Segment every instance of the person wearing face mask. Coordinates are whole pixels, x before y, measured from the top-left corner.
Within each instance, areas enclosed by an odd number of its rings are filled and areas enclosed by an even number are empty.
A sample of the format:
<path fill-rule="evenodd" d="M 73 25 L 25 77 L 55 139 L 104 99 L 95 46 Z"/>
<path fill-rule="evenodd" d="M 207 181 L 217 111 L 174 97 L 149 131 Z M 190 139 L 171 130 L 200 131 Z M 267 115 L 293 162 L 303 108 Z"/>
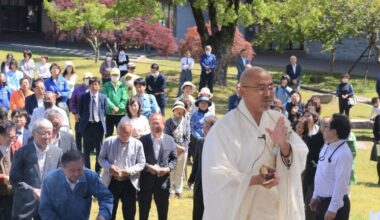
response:
<path fill-rule="evenodd" d="M 111 76 L 110 72 L 112 68 L 117 67 L 117 65 L 115 61 L 114 62 L 112 58 L 112 54 L 111 52 L 107 52 L 106 54 L 106 58 L 101 65 L 99 70 L 102 77 L 102 83 L 103 85 L 111 80 Z"/>
<path fill-rule="evenodd" d="M 353 87 L 349 82 L 349 73 L 345 73 L 342 77 L 341 82 L 337 87 L 336 92 L 336 96 L 338 97 L 339 101 L 339 113 L 342 114 L 349 116 L 350 108 L 353 106 L 349 105 L 349 98 L 354 96 L 354 91 Z"/>
<path fill-rule="evenodd" d="M 70 104 L 70 110 L 73 115 L 74 115 L 75 121 L 75 136 L 76 144 L 78 151 L 82 152 L 82 135 L 79 131 L 79 119 L 80 121 L 79 112 L 79 103 L 81 96 L 85 93 L 89 91 L 89 80 L 93 77 L 92 73 L 88 72 L 84 73 L 83 83 L 74 89 L 74 90 L 71 97 Z"/>
<path fill-rule="evenodd" d="M 275 98 L 279 99 L 281 102 L 281 104 L 285 110 L 287 103 L 291 102 L 290 101 L 290 93 L 292 92 L 292 88 L 288 86 L 290 81 L 290 79 L 288 75 L 283 75 L 280 80 L 280 84 L 276 86 L 274 96 L 275 94 Z M 287 111 L 286 114 L 287 116 Z"/>
<path fill-rule="evenodd" d="M 54 109 L 58 111 L 62 116 L 62 124 L 61 129 L 65 131 L 70 131 L 70 126 L 68 117 L 65 111 L 62 109 L 56 106 L 56 95 L 54 92 L 48 91 L 44 93 L 43 106 L 34 109 L 30 120 L 29 126 L 29 130 L 31 130 L 33 126 L 34 122 L 40 119 L 43 119 L 45 115 L 45 111 L 49 109 Z"/>
<path fill-rule="evenodd" d="M 125 52 L 125 48 L 120 46 L 118 54 L 115 56 L 115 60 L 117 64 L 121 74 L 121 78 L 122 77 L 126 74 L 127 74 L 128 70 L 127 71 L 129 61 L 129 57 L 128 56 Z"/>
<path fill-rule="evenodd" d="M 165 116 L 166 97 L 165 93 L 166 85 L 166 78 L 163 74 L 159 73 L 159 68 L 158 64 L 152 64 L 151 66 L 151 70 L 150 74 L 147 75 L 146 80 L 147 89 L 147 93 L 150 94 L 154 95 L 155 98 L 163 116 Z"/>
<path fill-rule="evenodd" d="M 129 73 L 129 71 L 125 76 L 121 77 L 120 81 L 122 82 L 127 89 L 128 96 L 131 97 L 135 95 L 136 95 L 137 91 L 136 92 L 136 87 L 134 85 L 134 81 L 139 78 L 140 78 L 139 76 L 133 73 Z"/>
<path fill-rule="evenodd" d="M 117 126 L 121 119 L 125 115 L 126 103 L 128 97 L 125 86 L 119 81 L 120 77 L 120 70 L 117 68 L 112 68 L 110 74 L 111 72 L 111 81 L 104 84 L 104 85 L 101 91 L 107 98 L 106 124 L 106 137 L 112 136 L 115 126 Z"/>
<path fill-rule="evenodd" d="M 213 92 L 213 86 L 214 70 L 216 66 L 216 56 L 210 52 L 212 52 L 212 50 L 211 46 L 207 45 L 205 48 L 205 54 L 202 55 L 200 60 L 201 70 L 201 76 L 199 86 L 199 92 L 203 87 L 207 86 L 210 90 L 212 94 Z"/>

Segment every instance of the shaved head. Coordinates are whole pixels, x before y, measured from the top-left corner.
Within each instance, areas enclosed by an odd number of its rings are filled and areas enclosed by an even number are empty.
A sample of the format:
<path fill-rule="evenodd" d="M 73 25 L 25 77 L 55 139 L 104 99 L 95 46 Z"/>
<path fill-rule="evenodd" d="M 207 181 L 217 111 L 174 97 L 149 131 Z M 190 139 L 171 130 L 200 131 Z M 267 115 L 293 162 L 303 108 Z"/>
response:
<path fill-rule="evenodd" d="M 266 70 L 260 67 L 256 66 L 249 68 L 247 68 L 242 74 L 240 80 L 240 84 L 243 85 L 246 83 L 250 82 L 250 81 L 255 79 L 256 78 L 260 75 L 264 74 L 265 75 L 270 75 Z"/>

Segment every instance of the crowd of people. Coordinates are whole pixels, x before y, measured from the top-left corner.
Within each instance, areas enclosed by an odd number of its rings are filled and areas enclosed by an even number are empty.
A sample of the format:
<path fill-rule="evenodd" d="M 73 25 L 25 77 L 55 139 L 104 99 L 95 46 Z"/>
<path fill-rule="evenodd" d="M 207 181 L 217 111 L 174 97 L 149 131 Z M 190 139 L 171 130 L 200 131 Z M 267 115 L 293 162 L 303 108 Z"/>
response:
<path fill-rule="evenodd" d="M 193 219 L 306 219 L 345 219 L 349 219 L 349 183 L 356 183 L 353 162 L 356 152 L 356 139 L 348 119 L 354 93 L 348 74 L 344 74 L 336 92 L 339 102 L 339 113 L 329 117 L 321 118 L 321 99 L 314 95 L 304 106 L 300 93 L 302 72 L 295 56 L 290 57 L 290 62 L 276 87 L 271 76 L 264 68 L 252 67 L 253 62 L 244 49 L 236 60 L 237 78 L 235 92 L 228 100 L 228 113 L 217 122 L 213 100 L 213 81 L 217 59 L 208 45 L 200 59 L 201 70 L 198 95 L 192 96 L 196 91 L 192 74 L 195 62 L 188 50 L 180 60 L 180 72 L 177 96 L 173 105 L 168 109 L 167 104 L 166 78 L 156 63 L 151 64 L 150 72 L 144 77 L 137 73 L 135 64 L 131 62 L 124 48 L 120 48 L 115 56 L 109 51 L 99 68 L 100 78 L 89 72 L 83 73 L 83 83 L 79 85 L 74 62 L 66 61 L 62 69 L 57 63 L 49 63 L 48 55 L 42 55 L 37 66 L 33 60 L 31 50 L 25 50 L 21 61 L 17 62 L 11 53 L 7 54 L 6 59 L 1 65 L 0 88 L 0 219 L 89 219 L 93 195 L 99 203 L 98 219 L 115 219 L 120 200 L 123 219 L 135 219 L 136 207 L 138 203 L 140 219 L 148 219 L 153 197 L 157 207 L 158 219 L 168 219 L 169 199 L 173 197 L 182 198 L 185 184 L 193 189 Z M 379 98 L 373 100 L 373 112 L 370 116 L 374 123 L 375 149 L 380 140 Z M 272 178 L 267 178 L 259 173 L 264 165 L 274 170 Z M 90 156 L 95 153 L 95 166 L 92 172 Z M 186 165 L 192 163 L 191 173 L 187 179 Z M 378 161 L 377 152 L 373 152 L 372 159 Z M 71 113 L 76 124 L 71 124 L 69 118 Z M 380 163 L 378 162 L 378 172 L 380 178 Z"/>

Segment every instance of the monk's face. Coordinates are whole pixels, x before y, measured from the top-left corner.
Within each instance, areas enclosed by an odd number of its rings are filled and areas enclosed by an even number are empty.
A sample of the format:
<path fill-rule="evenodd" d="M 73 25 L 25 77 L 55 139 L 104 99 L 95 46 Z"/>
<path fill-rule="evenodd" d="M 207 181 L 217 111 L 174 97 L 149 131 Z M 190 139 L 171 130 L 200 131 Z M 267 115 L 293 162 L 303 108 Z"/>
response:
<path fill-rule="evenodd" d="M 256 115 L 261 116 L 262 113 L 270 108 L 274 96 L 274 92 L 273 90 L 274 86 L 271 75 L 265 72 L 259 72 L 249 72 L 247 77 L 244 77 L 244 79 L 241 83 L 240 88 L 240 93 L 248 109 Z M 252 68 L 246 71 L 254 71 Z"/>

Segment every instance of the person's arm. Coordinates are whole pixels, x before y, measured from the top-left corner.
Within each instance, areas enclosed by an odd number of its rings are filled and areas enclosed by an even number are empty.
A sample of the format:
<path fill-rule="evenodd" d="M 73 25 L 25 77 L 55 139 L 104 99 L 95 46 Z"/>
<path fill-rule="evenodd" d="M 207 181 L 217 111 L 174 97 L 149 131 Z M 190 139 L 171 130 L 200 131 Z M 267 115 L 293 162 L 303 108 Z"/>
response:
<path fill-rule="evenodd" d="M 159 113 L 160 111 L 160 109 L 156 100 L 154 96 L 150 94 L 148 95 L 150 100 L 151 108 L 152 113 Z"/>
<path fill-rule="evenodd" d="M 99 71 L 103 78 L 105 75 L 108 75 L 107 67 L 105 63 L 106 62 L 103 62 L 100 67 Z"/>
<path fill-rule="evenodd" d="M 351 155 L 341 155 L 341 157 L 336 157 L 337 161 L 336 160 L 335 175 L 335 181 L 333 193 L 331 201 L 327 210 L 333 213 L 337 213 L 338 209 L 344 206 L 343 198 L 345 194 L 344 189 L 346 189 L 348 186 L 350 180 L 352 165 L 353 160 Z"/>
<path fill-rule="evenodd" d="M 60 92 L 60 97 L 68 98 L 70 95 L 70 89 L 66 80 L 62 77 L 61 79 L 63 83 L 62 87 L 59 85 L 57 85 L 58 89 L 59 94 Z M 59 88 L 60 87 L 62 88 Z"/>
<path fill-rule="evenodd" d="M 376 116 L 374 120 L 373 131 L 374 138 L 377 143 L 380 139 L 380 135 L 379 131 L 380 133 L 379 127 L 380 115 L 379 115 L 377 116 Z"/>
<path fill-rule="evenodd" d="M 348 98 L 349 97 L 353 97 L 354 95 L 354 90 L 352 85 L 350 83 L 349 88 Z"/>
<path fill-rule="evenodd" d="M 108 83 L 107 85 L 103 86 L 103 87 L 100 92 L 106 96 L 107 108 L 105 110 L 108 112 L 112 112 L 114 108 L 115 106 L 116 108 L 116 104 L 112 102 L 112 101 L 109 97 L 110 89 L 114 89 L 110 87 Z"/>
<path fill-rule="evenodd" d="M 207 61 L 207 56 L 206 55 L 202 55 L 200 59 L 200 63 L 201 67 L 202 70 L 206 68 L 207 66 L 206 59 Z"/>
<path fill-rule="evenodd" d="M 197 140 L 196 141 L 195 145 L 197 146 L 196 148 L 196 152 L 193 159 L 193 163 L 191 173 L 188 180 L 189 183 L 192 184 L 195 182 L 195 177 L 198 170 L 199 164 L 199 160 L 203 158 L 200 157 L 202 152 L 201 152 L 203 148 L 203 141 Z"/>
<path fill-rule="evenodd" d="M 53 206 L 54 203 L 52 198 L 55 196 L 53 192 L 51 192 L 51 189 L 50 184 L 48 184 L 46 180 L 45 180 L 42 187 L 41 197 L 39 205 L 38 212 L 42 220 L 43 219 L 56 219 L 56 220 L 60 219 L 60 218 L 56 212 L 54 207 Z"/>
<path fill-rule="evenodd" d="M 172 139 L 171 144 L 171 150 L 169 156 L 168 166 L 170 170 L 170 171 L 174 169 L 177 163 L 177 157 L 176 142 L 175 144 L 174 139 Z"/>
<path fill-rule="evenodd" d="M 161 74 L 162 80 L 161 86 L 154 90 L 156 91 L 153 92 L 158 93 L 163 93 L 165 92 L 166 84 L 166 78 L 162 75 Z"/>
<path fill-rule="evenodd" d="M 119 107 L 119 111 L 121 111 L 125 112 L 126 107 L 126 103 L 128 99 L 127 89 L 122 85 L 120 85 L 122 89 L 122 91 L 120 95 L 121 95 L 119 102 L 117 104 L 118 109 Z"/>
<path fill-rule="evenodd" d="M 78 92 L 79 86 L 76 90 L 75 88 L 74 90 L 71 97 L 70 102 L 70 110 L 74 115 L 78 113 Z"/>
<path fill-rule="evenodd" d="M 131 176 L 139 174 L 144 168 L 145 166 L 146 161 L 144 152 L 142 144 L 140 141 L 137 141 L 136 146 L 136 158 L 135 165 L 129 168 L 130 174 Z"/>
<path fill-rule="evenodd" d="M 341 95 L 341 90 L 339 85 L 338 84 L 336 91 L 336 95 L 339 99 Z"/>
<path fill-rule="evenodd" d="M 185 128 L 184 139 L 184 146 L 182 146 L 187 148 L 189 146 L 191 133 L 190 122 L 188 121 L 187 120 L 185 117 L 183 120 L 186 120 L 186 130 Z"/>
<path fill-rule="evenodd" d="M 112 215 L 113 203 L 113 196 L 111 192 L 102 184 L 100 180 L 97 176 L 96 174 L 92 174 L 91 179 L 91 184 L 93 196 L 97 199 L 99 206 L 99 211 L 98 216 L 101 216 L 105 218 L 103 219 L 110 219 Z"/>
<path fill-rule="evenodd" d="M 104 141 L 101 147 L 100 152 L 98 158 L 98 162 L 103 169 L 108 171 L 111 167 L 114 164 L 111 164 L 108 160 L 108 148 L 110 148 L 109 141 Z"/>
<path fill-rule="evenodd" d="M 17 108 L 16 101 L 17 103 L 17 91 L 14 91 L 10 96 L 10 107 L 11 111 L 12 111 Z"/>

